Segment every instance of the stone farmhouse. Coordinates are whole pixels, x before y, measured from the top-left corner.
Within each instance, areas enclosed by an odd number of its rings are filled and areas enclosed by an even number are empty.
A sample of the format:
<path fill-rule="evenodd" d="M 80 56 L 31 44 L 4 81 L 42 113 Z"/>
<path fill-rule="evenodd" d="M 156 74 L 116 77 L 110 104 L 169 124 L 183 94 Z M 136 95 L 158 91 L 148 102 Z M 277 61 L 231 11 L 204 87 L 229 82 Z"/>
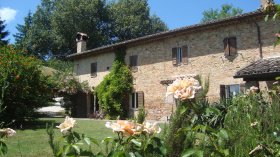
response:
<path fill-rule="evenodd" d="M 207 96 L 210 102 L 218 101 L 221 97 L 228 98 L 236 94 L 253 85 L 262 88 L 270 88 L 272 82 L 276 76 L 280 76 L 280 47 L 274 47 L 274 43 L 276 39 L 275 33 L 279 31 L 280 21 L 264 21 L 265 14 L 260 10 L 256 11 L 225 19 L 202 24 L 198 24 L 146 36 L 118 43 L 89 50 L 86 49 L 86 36 L 78 32 L 77 39 L 77 53 L 68 56 L 74 63 L 74 70 L 80 81 L 88 81 L 91 87 L 96 87 L 102 80 L 105 75 L 109 73 L 115 57 L 114 52 L 120 48 L 125 48 L 126 52 L 126 63 L 130 66 L 134 78 L 133 82 L 134 86 L 133 91 L 129 97 L 129 110 L 131 115 L 136 113 L 139 106 L 144 105 L 145 109 L 148 113 L 148 119 L 165 120 L 170 116 L 175 106 L 174 100 L 165 96 L 167 87 L 176 77 L 187 76 L 191 74 L 196 74 L 202 76 L 205 80 L 209 75 L 210 86 Z M 78 112 L 81 117 L 85 117 L 99 109 L 96 96 L 88 95 L 79 100 Z"/>

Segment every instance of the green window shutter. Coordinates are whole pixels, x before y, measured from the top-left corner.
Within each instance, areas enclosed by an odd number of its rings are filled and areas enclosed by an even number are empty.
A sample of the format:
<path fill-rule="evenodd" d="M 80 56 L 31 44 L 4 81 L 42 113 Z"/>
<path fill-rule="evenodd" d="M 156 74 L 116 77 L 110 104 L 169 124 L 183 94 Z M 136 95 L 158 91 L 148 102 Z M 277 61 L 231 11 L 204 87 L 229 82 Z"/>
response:
<path fill-rule="evenodd" d="M 97 75 L 97 63 L 95 62 L 96 63 L 91 63 L 91 77 L 96 77 Z"/>
<path fill-rule="evenodd" d="M 172 48 L 172 63 L 173 65 L 177 65 L 177 48 Z"/>
<path fill-rule="evenodd" d="M 188 64 L 188 46 L 183 46 L 182 49 L 182 63 L 184 64 Z"/>
<path fill-rule="evenodd" d="M 138 92 L 137 93 L 137 109 L 139 107 L 143 107 L 144 105 L 144 92 L 142 91 Z"/>

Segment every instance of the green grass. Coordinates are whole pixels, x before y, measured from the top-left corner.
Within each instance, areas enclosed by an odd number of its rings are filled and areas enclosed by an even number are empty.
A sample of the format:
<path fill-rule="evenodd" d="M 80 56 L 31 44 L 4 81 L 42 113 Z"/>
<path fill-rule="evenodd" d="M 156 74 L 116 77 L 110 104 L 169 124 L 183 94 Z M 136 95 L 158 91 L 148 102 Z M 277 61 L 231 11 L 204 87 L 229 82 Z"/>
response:
<path fill-rule="evenodd" d="M 21 127 L 24 129 L 18 129 L 16 136 L 7 139 L 8 151 L 7 157 L 49 157 L 53 156 L 52 151 L 48 143 L 48 136 L 46 132 L 46 123 L 54 123 L 56 127 L 58 125 L 65 120 L 62 118 L 44 118 L 32 123 L 26 124 Z M 83 133 L 90 137 L 92 137 L 96 139 L 100 142 L 106 137 L 110 136 L 114 136 L 111 130 L 105 127 L 105 121 L 99 120 L 82 120 L 76 119 L 77 124 L 74 130 L 80 133 Z M 61 137 L 60 129 L 55 129 L 55 138 Z"/>

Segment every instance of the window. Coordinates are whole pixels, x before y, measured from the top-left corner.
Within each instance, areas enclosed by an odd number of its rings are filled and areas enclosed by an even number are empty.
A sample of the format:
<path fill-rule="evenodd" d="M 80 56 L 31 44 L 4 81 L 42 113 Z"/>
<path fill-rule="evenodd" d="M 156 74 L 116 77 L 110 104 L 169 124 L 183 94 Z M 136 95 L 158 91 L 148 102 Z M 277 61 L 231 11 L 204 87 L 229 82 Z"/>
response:
<path fill-rule="evenodd" d="M 172 59 L 173 65 L 177 65 L 186 64 L 188 63 L 188 47 L 186 46 L 182 46 L 184 47 L 180 47 L 172 48 Z"/>
<path fill-rule="evenodd" d="M 130 108 L 133 109 L 138 109 L 138 107 L 143 106 L 144 106 L 144 92 L 140 92 L 142 91 L 138 92 L 135 92 L 131 94 L 130 95 Z"/>
<path fill-rule="evenodd" d="M 137 71 L 137 64 L 138 56 L 137 55 L 133 55 L 129 57 L 129 65 L 131 69 L 133 72 Z"/>
<path fill-rule="evenodd" d="M 237 54 L 237 46 L 236 37 L 230 37 L 226 38 L 223 40 L 224 44 L 224 52 L 226 56 L 233 56 Z"/>
<path fill-rule="evenodd" d="M 91 63 L 91 76 L 92 78 L 97 76 L 97 63 L 95 62 L 96 63 Z"/>
<path fill-rule="evenodd" d="M 220 85 L 220 94 L 221 98 L 228 99 L 228 98 L 232 98 L 234 96 L 238 95 L 240 92 L 240 84 L 233 84 L 231 85 Z"/>

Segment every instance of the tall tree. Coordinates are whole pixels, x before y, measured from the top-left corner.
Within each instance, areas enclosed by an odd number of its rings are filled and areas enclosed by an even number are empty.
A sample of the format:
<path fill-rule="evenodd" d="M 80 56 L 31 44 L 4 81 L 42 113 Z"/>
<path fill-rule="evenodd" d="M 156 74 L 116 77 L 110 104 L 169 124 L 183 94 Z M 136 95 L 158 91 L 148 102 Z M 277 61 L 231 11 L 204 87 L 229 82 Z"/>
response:
<path fill-rule="evenodd" d="M 201 21 L 202 23 L 209 22 L 214 20 L 223 19 L 225 18 L 234 16 L 242 14 L 243 10 L 239 8 L 236 8 L 231 5 L 227 4 L 223 4 L 221 10 L 217 9 L 214 9 L 212 8 L 203 12 L 203 17 Z"/>
<path fill-rule="evenodd" d="M 5 26 L 4 22 L 6 21 L 2 21 L 0 18 L 0 46 L 7 45 L 9 40 L 5 40 L 5 39 L 9 34 L 9 32 L 7 31 L 5 31 L 6 24 Z"/>
<path fill-rule="evenodd" d="M 156 15 L 150 16 L 150 8 L 149 8 L 147 0 L 118 0 L 110 4 L 110 8 L 112 23 L 113 32 L 115 41 L 121 41 L 139 37 L 144 36 L 150 34 L 156 33 L 167 30 L 167 27 L 164 22 L 161 21 Z"/>
<path fill-rule="evenodd" d="M 91 49 L 116 42 L 138 37 L 145 35 L 167 30 L 165 23 L 160 20 L 157 16 L 150 16 L 149 12 L 150 12 L 147 0 L 118 0 L 114 1 L 104 0 L 85 0 L 81 1 L 65 0 L 43 0 L 32 17 L 32 23 L 27 33 L 25 42 L 38 57 L 45 59 L 46 57 L 63 58 L 68 55 L 76 52 L 76 45 L 75 38 L 77 32 L 83 32 L 89 35 L 89 39 L 87 45 L 88 49 Z M 27 24 L 26 24 L 18 29 L 28 28 Z"/>
<path fill-rule="evenodd" d="M 19 32 L 13 35 L 15 39 L 15 45 L 20 49 L 27 49 L 29 53 L 30 52 L 32 51 L 31 49 L 31 45 L 28 40 L 29 31 L 31 27 L 32 23 L 32 15 L 31 11 L 29 11 L 27 17 L 24 18 L 24 24 L 22 25 L 18 24 L 16 27 L 16 28 L 18 31 Z"/>
<path fill-rule="evenodd" d="M 32 24 L 29 31 L 28 32 L 28 37 L 27 42 L 30 43 L 32 50 L 35 54 L 37 56 L 42 59 L 44 59 L 52 55 L 52 48 L 55 47 L 53 43 L 54 43 L 53 33 L 51 25 L 51 17 L 52 13 L 54 10 L 54 5 L 56 0 L 42 0 L 41 4 L 37 7 L 37 9 L 32 18 Z"/>
<path fill-rule="evenodd" d="M 62 56 L 68 55 L 76 51 L 76 45 L 75 38 L 77 32 L 82 32 L 86 33 L 89 37 L 89 39 L 86 46 L 90 49 L 104 45 L 110 43 L 110 33 L 109 26 L 110 22 L 108 9 L 106 5 L 105 0 L 85 0 L 81 1 L 65 0 L 58 0 L 55 4 L 55 9 L 52 14 L 52 18 L 51 22 L 52 26 L 52 31 L 55 33 L 53 38 L 55 46 L 58 48 L 56 49 L 52 49 L 53 54 L 57 56 L 63 55 Z"/>

